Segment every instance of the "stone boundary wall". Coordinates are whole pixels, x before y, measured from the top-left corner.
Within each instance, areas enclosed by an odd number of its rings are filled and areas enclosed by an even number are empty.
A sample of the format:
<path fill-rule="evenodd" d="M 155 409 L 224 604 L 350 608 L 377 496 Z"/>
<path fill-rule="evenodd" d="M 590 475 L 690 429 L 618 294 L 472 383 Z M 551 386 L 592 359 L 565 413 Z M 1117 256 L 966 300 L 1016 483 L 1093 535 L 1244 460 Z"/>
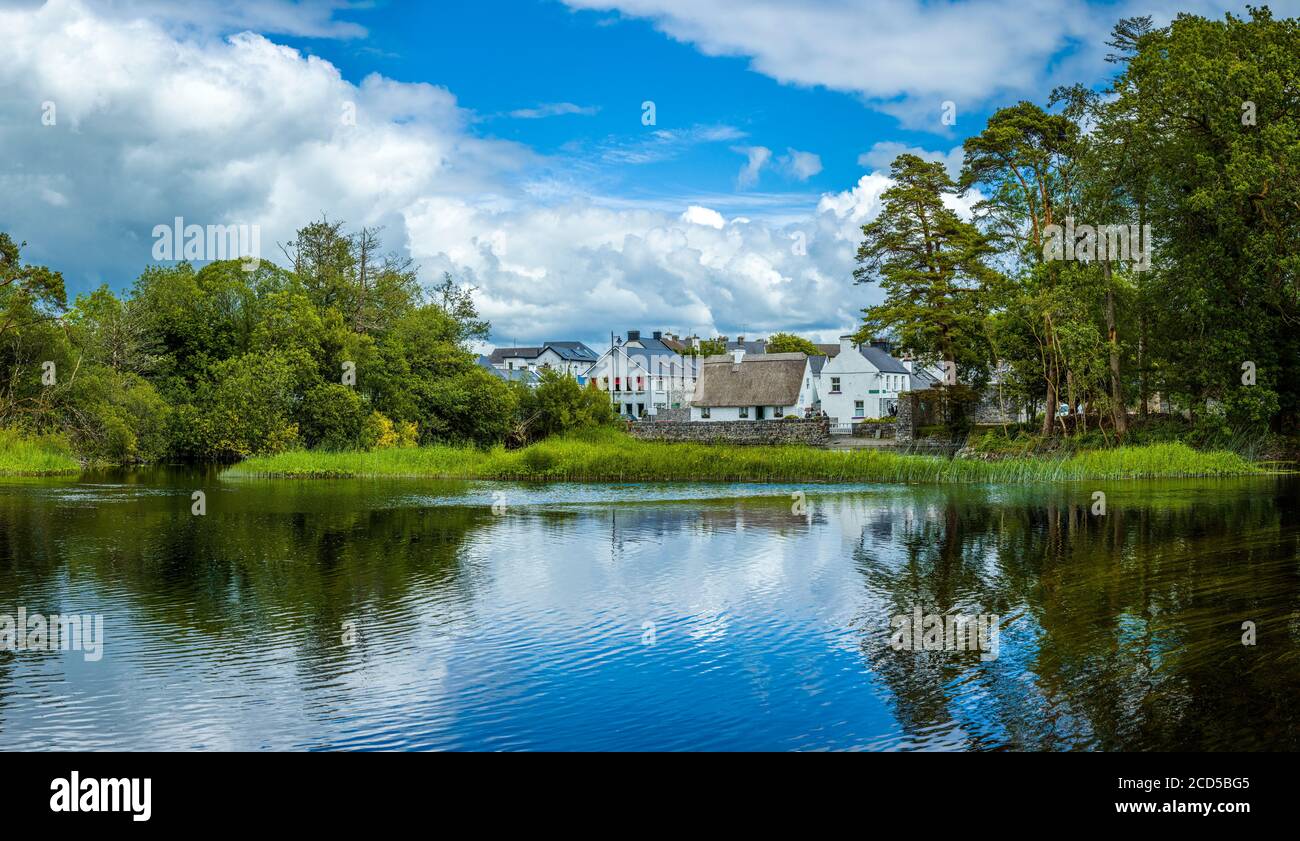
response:
<path fill-rule="evenodd" d="M 794 420 L 704 421 L 689 422 L 663 421 L 644 421 L 630 424 L 630 433 L 639 440 L 673 442 L 720 443 L 746 445 L 802 444 L 822 447 L 830 442 L 829 423 L 827 419 Z"/>
<path fill-rule="evenodd" d="M 897 421 L 885 423 L 861 423 L 853 424 L 852 431 L 852 436 L 858 438 L 883 439 L 895 439 L 898 425 Z"/>
<path fill-rule="evenodd" d="M 690 420 L 690 409 L 687 407 L 679 408 L 662 408 L 657 410 L 657 414 L 652 416 L 647 416 L 646 420 L 651 420 L 658 423 L 669 422 L 682 422 Z"/>

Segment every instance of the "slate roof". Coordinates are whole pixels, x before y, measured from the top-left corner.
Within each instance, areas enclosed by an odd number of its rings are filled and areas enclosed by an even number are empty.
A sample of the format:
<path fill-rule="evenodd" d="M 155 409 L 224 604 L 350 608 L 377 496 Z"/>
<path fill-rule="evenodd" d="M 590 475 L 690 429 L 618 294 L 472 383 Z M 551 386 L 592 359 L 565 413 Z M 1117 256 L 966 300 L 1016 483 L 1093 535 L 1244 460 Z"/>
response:
<path fill-rule="evenodd" d="M 500 379 L 507 381 L 523 382 L 530 385 L 540 384 L 540 375 L 536 372 L 525 369 L 503 370 L 493 366 L 490 356 L 479 355 L 475 363 Z"/>
<path fill-rule="evenodd" d="M 598 358 L 598 354 L 582 342 L 574 341 L 560 341 L 558 342 L 546 342 L 544 346 L 553 349 L 563 360 L 577 362 L 593 362 Z"/>
<path fill-rule="evenodd" d="M 906 374 L 910 373 L 903 363 L 881 348 L 867 344 L 859 346 L 858 351 L 882 373 L 897 374 Z"/>
<path fill-rule="evenodd" d="M 747 354 L 738 365 L 730 355 L 708 356 L 702 364 L 693 399 L 693 405 L 713 407 L 756 406 L 790 406 L 797 405 L 808 357 L 801 353 Z"/>
<path fill-rule="evenodd" d="M 489 358 L 492 363 L 501 363 L 508 359 L 520 358 L 533 359 L 539 356 L 543 351 L 545 347 L 517 347 L 513 348 L 498 348 L 493 350 Z"/>
<path fill-rule="evenodd" d="M 742 342 L 738 340 L 728 340 L 726 344 L 726 350 L 731 351 L 743 348 L 747 355 L 752 354 L 765 354 L 767 342 L 764 338 L 757 340 L 751 340 Z"/>

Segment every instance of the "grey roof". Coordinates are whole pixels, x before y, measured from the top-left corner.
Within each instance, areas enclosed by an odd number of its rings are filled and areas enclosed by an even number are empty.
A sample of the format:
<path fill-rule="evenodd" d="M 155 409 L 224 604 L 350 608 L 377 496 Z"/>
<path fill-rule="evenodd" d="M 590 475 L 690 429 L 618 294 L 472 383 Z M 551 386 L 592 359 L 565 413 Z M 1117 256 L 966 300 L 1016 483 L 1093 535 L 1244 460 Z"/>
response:
<path fill-rule="evenodd" d="M 808 359 L 811 370 L 812 376 L 820 376 L 823 367 L 828 360 L 828 356 L 809 356 Z"/>
<path fill-rule="evenodd" d="M 598 354 L 583 343 L 578 341 L 548 342 L 543 345 L 555 351 L 561 358 L 567 361 L 584 362 L 593 362 L 598 358 Z"/>
<path fill-rule="evenodd" d="M 868 344 L 859 346 L 860 353 L 882 373 L 899 374 L 906 374 L 910 373 L 902 363 L 883 349 Z"/>
<path fill-rule="evenodd" d="M 838 355 L 841 346 L 837 343 L 816 343 L 816 347 L 828 358 L 833 358 Z"/>
<path fill-rule="evenodd" d="M 489 358 L 492 362 L 497 363 L 502 362 L 509 358 L 536 358 L 544 351 L 544 347 L 515 347 L 513 348 L 498 348 L 493 350 Z"/>
<path fill-rule="evenodd" d="M 492 362 L 499 363 L 516 358 L 534 359 L 540 356 L 547 348 L 551 349 L 564 360 L 578 362 L 594 362 L 598 357 L 595 351 L 579 341 L 547 341 L 542 346 L 532 347 L 498 348 L 493 350 L 490 357 Z"/>
<path fill-rule="evenodd" d="M 912 372 L 910 375 L 910 386 L 911 390 L 916 391 L 925 390 L 931 388 L 938 383 L 938 380 L 925 372 Z"/>
<path fill-rule="evenodd" d="M 803 353 L 747 354 L 738 365 L 729 354 L 706 357 L 702 366 L 693 399 L 693 405 L 714 407 L 751 406 L 791 406 L 797 404 L 808 359 Z"/>
<path fill-rule="evenodd" d="M 672 354 L 676 355 L 678 352 L 667 345 L 661 340 L 643 336 L 630 341 L 638 342 L 643 349 L 654 353 L 663 354 Z M 626 348 L 630 351 L 637 348 Z"/>
<path fill-rule="evenodd" d="M 743 348 L 747 354 L 762 354 L 766 353 L 767 340 L 763 339 L 740 342 L 739 340 L 728 340 L 726 344 L 726 350 L 731 351 Z"/>
<path fill-rule="evenodd" d="M 523 382 L 530 385 L 534 385 L 540 383 L 540 375 L 536 372 L 525 369 L 503 370 L 494 366 L 490 358 L 480 354 L 476 360 L 476 364 L 483 368 L 498 378 L 506 381 Z"/>

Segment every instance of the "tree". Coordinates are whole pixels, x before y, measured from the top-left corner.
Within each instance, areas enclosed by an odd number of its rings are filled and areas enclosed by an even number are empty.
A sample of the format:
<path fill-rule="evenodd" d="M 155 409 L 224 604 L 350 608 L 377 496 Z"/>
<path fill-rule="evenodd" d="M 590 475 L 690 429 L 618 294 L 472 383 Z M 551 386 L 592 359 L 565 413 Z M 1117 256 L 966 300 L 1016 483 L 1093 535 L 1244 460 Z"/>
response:
<path fill-rule="evenodd" d="M 47 320 L 67 306 L 62 274 L 45 267 L 22 263 L 20 250 L 26 246 L 26 241 L 16 245 L 7 233 L 0 231 L 0 342 L 8 332 L 40 320 Z"/>
<path fill-rule="evenodd" d="M 964 140 L 965 161 L 959 183 L 963 192 L 979 186 L 987 197 L 975 205 L 977 220 L 1020 268 L 1015 275 L 1022 288 L 1007 290 L 1009 294 L 1022 294 L 1038 298 L 1032 309 L 1038 313 L 1039 324 L 1029 326 L 1038 347 L 1046 401 L 1042 432 L 1051 435 L 1061 388 L 1062 368 L 1051 306 L 1061 298 L 1054 291 L 1059 268 L 1057 263 L 1046 264 L 1043 251 L 1048 227 L 1063 221 L 1069 215 L 1074 167 L 1080 133 L 1078 125 L 1064 115 L 1048 113 L 1033 103 L 1023 102 L 994 112 L 983 132 Z"/>
<path fill-rule="evenodd" d="M 718 337 L 713 339 L 701 340 L 696 355 L 703 357 L 715 355 L 722 355 L 727 353 L 727 343 L 725 338 Z"/>
<path fill-rule="evenodd" d="M 816 345 L 807 339 L 788 333 L 774 333 L 767 341 L 766 349 L 767 353 L 777 353 L 798 352 L 813 356 L 825 355 Z"/>
<path fill-rule="evenodd" d="M 989 349 L 983 330 L 985 286 L 995 282 L 998 274 L 986 263 L 994 251 L 988 238 L 944 204 L 944 199 L 956 196 L 956 186 L 941 163 L 926 162 L 913 154 L 902 154 L 893 161 L 890 174 L 895 184 L 882 193 L 882 209 L 877 218 L 863 227 L 864 238 L 857 255 L 856 283 L 878 282 L 886 295 L 882 304 L 864 309 L 864 324 L 858 336 L 860 342 L 882 333 L 897 335 L 900 348 L 918 356 L 940 359 L 949 371 L 979 372 L 987 368 Z"/>
<path fill-rule="evenodd" d="M 518 425 L 515 443 L 522 444 L 549 436 L 580 429 L 592 428 L 613 423 L 617 419 L 607 393 L 596 388 L 594 382 L 582 387 L 572 377 L 548 369 L 541 372 L 539 384 L 534 388 L 519 384 Z"/>

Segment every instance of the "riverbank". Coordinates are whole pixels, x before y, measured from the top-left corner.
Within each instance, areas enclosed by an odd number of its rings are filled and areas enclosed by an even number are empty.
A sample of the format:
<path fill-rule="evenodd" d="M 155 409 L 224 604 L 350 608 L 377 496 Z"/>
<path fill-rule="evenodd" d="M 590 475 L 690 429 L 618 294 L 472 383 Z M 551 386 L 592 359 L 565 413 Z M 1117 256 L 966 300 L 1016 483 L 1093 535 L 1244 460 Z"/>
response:
<path fill-rule="evenodd" d="M 81 463 L 75 456 L 69 443 L 63 438 L 56 436 L 27 435 L 12 429 L 0 428 L 0 476 L 37 476 L 74 475 L 81 471 Z"/>
<path fill-rule="evenodd" d="M 336 478 L 395 477 L 565 481 L 950 482 L 1039 482 L 1094 479 L 1215 477 L 1249 475 L 1266 471 L 1231 452 L 1204 452 L 1176 443 L 1088 451 L 1057 458 L 1033 457 L 986 461 L 870 450 L 836 451 L 798 446 L 764 447 L 640 442 L 619 431 L 605 430 L 549 439 L 520 450 L 462 448 L 442 446 L 357 452 L 296 451 L 249 459 L 228 469 L 226 476 L 265 478 Z"/>

